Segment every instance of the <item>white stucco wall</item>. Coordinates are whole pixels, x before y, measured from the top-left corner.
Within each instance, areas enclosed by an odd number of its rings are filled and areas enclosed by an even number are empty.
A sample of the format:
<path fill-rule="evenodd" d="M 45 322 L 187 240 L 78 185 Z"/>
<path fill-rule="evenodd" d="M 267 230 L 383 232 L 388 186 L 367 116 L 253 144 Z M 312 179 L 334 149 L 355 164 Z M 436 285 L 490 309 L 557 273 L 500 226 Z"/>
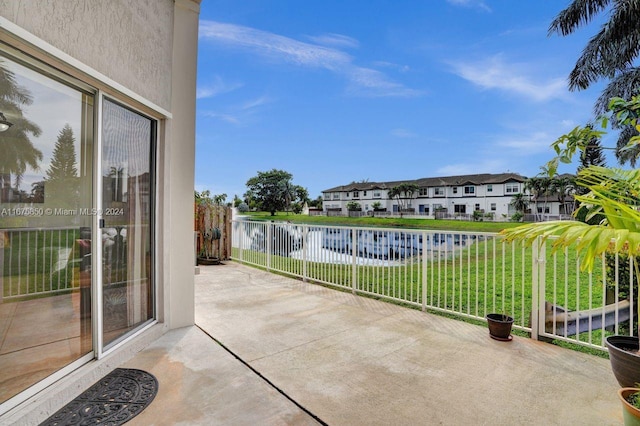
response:
<path fill-rule="evenodd" d="M 26 423 L 37 424 L 71 399 L 78 390 L 89 385 L 168 329 L 192 325 L 194 318 L 193 194 L 195 154 L 195 102 L 199 0 L 0 0 L 0 17 L 9 22 L 0 31 L 0 35 L 11 45 L 53 65 L 61 64 L 65 71 L 90 84 L 99 84 L 99 88 L 127 103 L 132 100 L 146 112 L 161 120 L 157 158 L 158 164 L 157 255 L 158 317 L 161 322 L 119 347 L 104 358 L 90 362 L 27 400 L 7 414 L 0 417 L 0 424 Z"/>
<path fill-rule="evenodd" d="M 171 79 L 174 0 L 0 0 L 0 15 L 34 35 L 165 109 L 169 110 L 171 103 Z"/>
<path fill-rule="evenodd" d="M 169 313 L 169 324 L 172 329 L 193 324 L 195 304 L 194 293 L 194 252 L 193 248 L 194 230 L 194 192 L 196 82 L 198 26 L 198 13 L 194 3 L 188 0 L 177 0 L 174 19 L 172 99 L 171 109 L 173 114 L 173 119 L 168 121 L 167 138 L 171 143 L 167 145 L 166 150 L 164 193 L 170 194 L 170 199 L 165 200 L 167 237 L 165 241 L 169 246 L 165 248 L 169 270 L 164 276 L 168 278 L 169 291 L 165 306 L 165 311 Z"/>

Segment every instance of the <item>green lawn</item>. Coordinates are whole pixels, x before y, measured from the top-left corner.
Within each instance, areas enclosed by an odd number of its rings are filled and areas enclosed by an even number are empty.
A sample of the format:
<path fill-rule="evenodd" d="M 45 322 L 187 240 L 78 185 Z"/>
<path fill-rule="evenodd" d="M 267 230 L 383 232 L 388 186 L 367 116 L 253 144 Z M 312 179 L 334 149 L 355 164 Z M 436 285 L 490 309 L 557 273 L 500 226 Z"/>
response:
<path fill-rule="evenodd" d="M 263 220 L 288 221 L 295 223 L 325 225 L 355 226 L 366 227 L 399 227 L 416 229 L 445 230 L 469 232 L 498 232 L 506 228 L 512 228 L 520 225 L 523 223 L 509 222 L 477 222 L 457 220 L 426 219 L 418 219 L 367 217 L 336 217 L 318 216 L 298 215 L 291 213 L 278 212 L 275 216 L 271 216 L 269 212 L 251 212 L 245 214 L 250 216 L 252 220 Z"/>
<path fill-rule="evenodd" d="M 514 316 L 517 324 L 525 327 L 529 325 L 532 307 L 533 253 L 531 248 L 522 248 L 519 243 L 503 246 L 498 236 L 457 249 L 455 257 L 427 260 L 426 277 L 423 277 L 423 263 L 418 256 L 407 259 L 402 264 L 357 265 L 355 289 L 363 294 L 384 296 L 400 302 L 420 306 L 426 293 L 426 306 L 460 313 L 464 315 L 482 318 L 489 312 L 503 312 Z M 597 264 L 592 276 L 593 285 L 589 285 L 589 275 L 578 270 L 575 250 L 552 254 L 549 242 L 545 263 L 546 287 L 544 299 L 569 310 L 585 310 L 601 306 L 604 298 L 601 265 Z M 487 231 L 485 225 L 513 226 L 517 224 L 434 220 L 313 217 L 281 214 L 276 216 L 275 220 L 289 219 L 293 223 L 327 224 L 338 219 L 341 225 L 365 226 L 390 226 L 390 222 L 402 227 L 416 229 L 415 222 L 421 223 L 423 229 L 436 229 L 431 225 L 440 225 L 444 229 L 471 232 Z M 337 286 L 347 290 L 353 288 L 354 265 L 307 262 L 306 276 L 309 280 Z M 270 255 L 271 269 L 299 276 L 303 275 L 303 261 L 282 256 Z M 260 265 L 266 265 L 266 253 L 243 249 L 243 260 Z M 580 340 L 587 340 L 599 345 L 602 336 L 601 331 L 594 331 L 591 336 L 582 333 Z M 235 248 L 232 255 L 237 259 L 240 253 Z M 270 218 L 268 213 L 257 217 Z M 423 282 L 426 286 L 423 292 Z"/>

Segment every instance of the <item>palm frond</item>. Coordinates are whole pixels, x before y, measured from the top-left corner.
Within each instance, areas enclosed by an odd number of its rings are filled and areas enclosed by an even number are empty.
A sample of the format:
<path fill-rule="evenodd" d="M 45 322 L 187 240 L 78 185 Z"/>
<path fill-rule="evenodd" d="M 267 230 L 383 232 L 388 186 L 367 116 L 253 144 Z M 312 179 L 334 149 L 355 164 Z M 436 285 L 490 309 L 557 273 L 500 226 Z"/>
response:
<path fill-rule="evenodd" d="M 570 5 L 558 14 L 551 24 L 548 31 L 549 34 L 557 33 L 563 36 L 570 34 L 582 25 L 589 23 L 593 18 L 610 4 L 612 0 L 574 0 Z"/>
<path fill-rule="evenodd" d="M 637 208 L 640 204 L 640 170 L 626 170 L 592 166 L 582 170 L 579 174 L 577 181 L 591 191 L 587 194 L 575 198 L 584 206 L 595 207 L 595 211 L 602 213 L 607 217 L 605 223 L 598 225 L 591 225 L 576 221 L 556 221 L 528 224 L 515 228 L 505 230 L 501 232 L 507 241 L 521 240 L 530 245 L 539 237 L 544 241 L 552 237 L 554 238 L 553 251 L 575 245 L 582 269 L 591 271 L 596 258 L 606 252 L 623 252 L 631 256 L 637 256 L 640 252 L 640 212 Z"/>

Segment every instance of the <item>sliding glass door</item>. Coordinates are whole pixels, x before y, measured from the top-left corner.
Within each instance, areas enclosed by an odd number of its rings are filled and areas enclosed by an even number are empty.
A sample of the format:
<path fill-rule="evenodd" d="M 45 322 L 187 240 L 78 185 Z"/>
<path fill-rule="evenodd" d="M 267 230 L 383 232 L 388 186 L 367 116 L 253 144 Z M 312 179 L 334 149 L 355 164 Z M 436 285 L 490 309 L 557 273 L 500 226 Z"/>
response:
<path fill-rule="evenodd" d="M 0 414 L 84 363 L 102 354 L 155 318 L 154 257 L 154 214 L 156 121 L 105 97 L 96 89 L 8 48 L 0 47 L 0 219 Z"/>
<path fill-rule="evenodd" d="M 102 332 L 103 344 L 106 348 L 120 340 L 123 336 L 154 318 L 154 296 L 152 275 L 153 243 L 153 202 L 154 170 L 153 151 L 156 131 L 155 121 L 105 98 L 102 110 L 102 152 L 101 169 L 102 191 L 101 212 L 102 276 L 102 301 L 103 311 Z"/>
<path fill-rule="evenodd" d="M 0 112 L 8 125 L 0 129 L 0 405 L 42 380 L 90 356 L 93 350 L 92 322 L 95 316 L 92 310 L 92 245 L 93 219 L 89 213 L 93 207 L 94 139 L 94 95 L 90 89 L 64 80 L 52 70 L 36 70 L 29 62 L 0 54 Z"/>

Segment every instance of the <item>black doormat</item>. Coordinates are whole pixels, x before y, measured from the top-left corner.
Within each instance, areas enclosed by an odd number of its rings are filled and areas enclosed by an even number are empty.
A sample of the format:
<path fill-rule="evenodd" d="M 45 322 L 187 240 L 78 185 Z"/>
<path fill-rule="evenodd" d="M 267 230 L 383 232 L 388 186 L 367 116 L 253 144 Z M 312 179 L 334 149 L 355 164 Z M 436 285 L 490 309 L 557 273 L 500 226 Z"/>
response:
<path fill-rule="evenodd" d="M 117 368 L 92 386 L 41 424 L 43 426 L 82 425 L 96 424 L 105 425 L 122 425 L 143 411 L 154 399 L 158 390 L 158 381 L 154 376 L 142 370 Z"/>

